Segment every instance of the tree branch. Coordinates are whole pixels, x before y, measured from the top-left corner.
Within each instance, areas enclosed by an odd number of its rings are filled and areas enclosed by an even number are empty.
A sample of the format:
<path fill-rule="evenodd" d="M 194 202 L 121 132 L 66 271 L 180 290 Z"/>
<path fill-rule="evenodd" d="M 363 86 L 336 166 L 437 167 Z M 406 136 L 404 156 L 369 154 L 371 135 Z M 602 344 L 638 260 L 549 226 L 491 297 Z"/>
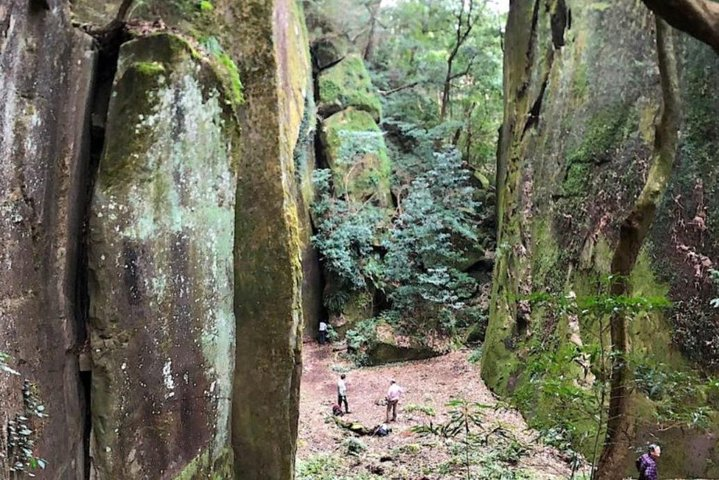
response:
<path fill-rule="evenodd" d="M 380 91 L 381 96 L 388 96 L 406 89 L 408 89 L 412 88 L 416 86 L 421 82 L 420 81 L 416 81 L 385 91 Z"/>
<path fill-rule="evenodd" d="M 709 0 L 643 0 L 644 4 L 657 15 L 661 17 L 673 27 L 686 33 L 709 45 L 719 54 L 719 3 Z"/>
<path fill-rule="evenodd" d="M 97 37 L 102 37 L 117 31 L 125 25 L 130 10 L 135 0 L 123 0 L 114 19 L 104 26 L 99 28 L 87 28 L 86 30 L 88 34 Z"/>

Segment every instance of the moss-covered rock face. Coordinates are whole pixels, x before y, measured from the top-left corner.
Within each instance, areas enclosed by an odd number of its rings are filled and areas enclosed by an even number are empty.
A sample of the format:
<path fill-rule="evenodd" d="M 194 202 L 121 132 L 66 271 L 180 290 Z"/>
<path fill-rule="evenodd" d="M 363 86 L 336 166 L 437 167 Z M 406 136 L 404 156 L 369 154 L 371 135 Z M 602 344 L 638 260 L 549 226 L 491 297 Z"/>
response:
<path fill-rule="evenodd" d="M 566 28 L 565 2 L 552 0 L 512 3 L 507 28 L 505 59 L 505 120 L 502 129 L 498 170 L 498 254 L 494 272 L 491 313 L 484 351 L 483 377 L 496 392 L 513 397 L 533 425 L 544 425 L 562 411 L 569 420 L 575 413 L 531 382 L 532 366 L 554 362 L 560 371 L 574 372 L 581 385 L 581 371 L 571 367 L 572 355 L 563 355 L 578 338 L 586 345 L 598 344 L 597 323 L 571 325 L 522 299 L 533 292 L 593 294 L 598 277 L 609 273 L 621 227 L 645 183 L 655 149 L 655 127 L 663 103 L 653 31 L 654 20 L 641 3 L 571 2 L 571 29 Z M 631 349 L 640 361 L 655 365 L 665 364 L 688 378 L 715 369 L 711 340 L 717 337 L 714 313 L 707 303 L 715 292 L 707 272 L 718 251 L 710 232 L 712 207 L 716 194 L 714 163 L 707 161 L 718 122 L 719 105 L 715 97 L 719 67 L 716 56 L 707 48 L 683 37 L 677 56 L 684 59 L 680 89 L 685 102 L 684 136 L 674 172 L 658 208 L 656 219 L 630 276 L 631 292 L 637 296 L 666 295 L 675 303 L 674 309 L 630 323 Z M 684 456 L 669 456 L 662 463 L 662 474 L 671 477 L 711 477 L 718 453 L 706 446 L 706 433 L 689 427 L 681 435 Z M 630 413 L 639 448 L 650 435 L 672 449 L 677 436 L 657 422 L 655 402 L 635 393 Z M 591 454 L 591 441 L 579 442 L 575 446 Z M 592 426 L 578 422 L 578 438 Z M 631 473 L 633 453 L 627 453 L 627 473 Z M 710 432 L 718 430 L 710 415 Z"/>
<path fill-rule="evenodd" d="M 306 132 L 308 100 L 311 71 L 307 38 L 299 5 L 293 0 L 249 0 L 232 3 L 226 8 L 238 18 L 233 28 L 242 33 L 234 45 L 239 55 L 238 66 L 245 90 L 246 102 L 241 112 L 243 130 L 241 176 L 238 186 L 235 231 L 235 311 L 237 326 L 237 362 L 233 400 L 233 444 L 235 455 L 235 477 L 250 480 L 293 478 L 296 444 L 301 356 L 302 300 L 301 227 L 297 208 L 295 162 L 302 159 L 296 156 L 304 148 L 302 136 Z"/>
<path fill-rule="evenodd" d="M 381 116 L 381 102 L 362 58 L 354 53 L 346 57 L 336 65 L 321 72 L 318 79 L 319 87 L 319 98 L 318 109 L 321 115 L 327 116 L 350 107 L 369 113 L 374 120 L 378 123 Z"/>
<path fill-rule="evenodd" d="M 167 33 L 131 41 L 122 46 L 108 116 L 105 150 L 100 163 L 91 219 L 90 286 L 90 316 L 93 369 L 92 400 L 93 429 L 92 446 L 93 467 L 100 478 L 208 478 L 231 467 L 230 440 L 231 393 L 234 366 L 233 259 L 236 179 L 239 156 L 239 130 L 226 100 L 231 98 L 209 61 L 201 60 L 183 39 Z M 194 462 L 194 475 L 182 474 Z M 201 461 L 194 458 L 202 451 Z"/>
<path fill-rule="evenodd" d="M 383 134 L 373 119 L 368 113 L 351 108 L 335 114 L 323 121 L 321 135 L 325 156 L 332 173 L 334 189 L 337 195 L 346 195 L 354 201 L 363 202 L 373 197 L 381 207 L 391 206 L 390 178 L 391 174 L 391 165 Z"/>

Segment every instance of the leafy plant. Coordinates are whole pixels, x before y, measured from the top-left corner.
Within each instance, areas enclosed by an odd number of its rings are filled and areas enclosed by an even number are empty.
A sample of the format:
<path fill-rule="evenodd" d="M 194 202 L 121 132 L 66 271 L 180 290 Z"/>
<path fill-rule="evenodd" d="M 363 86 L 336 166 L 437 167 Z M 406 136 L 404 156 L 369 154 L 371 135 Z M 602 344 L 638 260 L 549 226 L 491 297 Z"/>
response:
<path fill-rule="evenodd" d="M 530 295 L 527 301 L 534 307 L 585 328 L 582 340 L 561 341 L 555 335 L 542 339 L 535 337 L 530 344 L 527 364 L 523 375 L 526 380 L 517 390 L 514 397 L 524 410 L 538 412 L 530 423 L 544 432 L 546 441 L 564 450 L 576 465 L 575 448 L 581 448 L 588 456 L 594 466 L 601 452 L 602 438 L 606 430 L 611 373 L 618 360 L 607 341 L 610 318 L 624 318 L 629 321 L 640 321 L 649 313 L 666 308 L 669 304 L 666 298 L 619 295 L 614 295 L 605 292 L 616 278 L 606 278 L 598 283 L 598 294 L 578 297 L 572 292 L 567 295 L 557 295 L 542 292 Z M 635 367 L 626 358 L 626 368 Z"/>
<path fill-rule="evenodd" d="M 20 376 L 19 372 L 11 368 L 8 364 L 11 360 L 10 356 L 0 351 L 0 371 L 11 375 Z"/>
<path fill-rule="evenodd" d="M 35 456 L 34 451 L 36 432 L 36 423 L 33 418 L 41 419 L 46 417 L 45 408 L 40 399 L 35 386 L 25 379 L 22 386 L 23 412 L 9 419 L 7 425 L 7 458 L 10 472 L 17 477 L 24 475 L 35 477 L 33 470 L 44 469 L 48 465 L 46 460 Z M 0 352 L 0 370 L 8 375 L 19 376 L 18 372 L 7 365 L 11 360 L 10 355 Z"/>
<path fill-rule="evenodd" d="M 407 195 L 399 198 L 394 218 L 387 224 L 385 213 L 370 203 L 361 204 L 333 195 L 329 170 L 315 171 L 314 182 L 319 197 L 312 208 L 317 219 L 317 232 L 312 241 L 322 255 L 325 266 L 337 281 L 329 295 L 325 295 L 325 304 L 332 312 L 341 312 L 353 293 L 370 288 L 380 291 L 389 302 L 383 316 L 391 323 L 398 323 L 411 333 L 433 329 L 454 334 L 467 301 L 476 291 L 476 281 L 458 268 L 464 259 L 467 249 L 477 242 L 477 214 L 480 206 L 474 199 L 468 173 L 456 151 L 449 151 L 434 154 L 415 165 L 413 179 L 403 188 Z M 350 348 L 357 349 L 371 337 L 368 331 L 360 331 L 362 327 L 355 327 L 348 337 Z"/>
<path fill-rule="evenodd" d="M 404 412 L 409 413 L 420 412 L 430 417 L 434 417 L 436 415 L 436 411 L 433 407 L 426 405 L 410 404 L 404 405 Z"/>
<path fill-rule="evenodd" d="M 528 447 L 502 425 L 488 425 L 484 420 L 483 412 L 488 409 L 502 408 L 500 404 L 496 406 L 472 402 L 462 399 L 455 399 L 447 403 L 447 420 L 438 424 L 432 423 L 413 426 L 411 430 L 420 435 L 441 437 L 450 447 L 450 452 L 453 457 L 452 461 L 442 467 L 442 473 L 451 475 L 453 464 L 462 470 L 467 480 L 475 478 L 488 479 L 514 479 L 527 478 L 521 472 L 508 469 L 507 465 L 516 465 L 528 451 Z M 478 455 L 481 447 L 487 446 L 491 443 L 491 454 L 482 456 Z M 474 476 L 477 464 L 483 467 L 480 475 Z M 499 462 L 504 466 L 500 469 L 496 468 Z"/>

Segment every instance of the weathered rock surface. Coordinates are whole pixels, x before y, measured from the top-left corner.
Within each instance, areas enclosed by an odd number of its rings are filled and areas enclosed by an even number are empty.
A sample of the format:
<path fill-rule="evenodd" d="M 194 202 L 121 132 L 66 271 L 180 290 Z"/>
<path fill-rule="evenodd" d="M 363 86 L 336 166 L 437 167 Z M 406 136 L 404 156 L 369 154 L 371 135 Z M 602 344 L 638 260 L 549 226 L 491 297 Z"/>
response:
<path fill-rule="evenodd" d="M 243 134 L 241 148 L 240 180 L 238 184 L 235 247 L 235 311 L 237 326 L 237 356 L 233 400 L 233 445 L 235 453 L 235 477 L 245 479 L 292 478 L 294 473 L 301 367 L 302 301 L 301 294 L 301 249 L 300 226 L 297 205 L 294 154 L 300 139 L 310 83 L 311 71 L 307 38 L 299 5 L 291 0 L 250 0 L 232 6 L 239 22 L 234 28 L 243 33 L 236 45 L 239 55 L 239 67 L 247 101 L 241 113 Z"/>
<path fill-rule="evenodd" d="M 91 299 L 90 324 L 93 367 L 92 409 L 93 419 L 92 452 L 94 478 L 203 478 L 231 475 L 230 427 L 231 389 L 234 361 L 233 258 L 236 179 L 239 160 L 239 135 L 229 97 L 209 60 L 201 60 L 185 40 L 172 34 L 158 34 L 128 42 L 122 46 L 108 116 L 105 150 L 98 171 L 91 221 L 90 292 Z"/>
<path fill-rule="evenodd" d="M 522 298 L 533 292 L 592 294 L 598 278 L 609 273 L 622 225 L 644 185 L 662 181 L 648 172 L 655 156 L 655 125 L 659 120 L 663 101 L 653 29 L 655 21 L 642 4 L 550 1 L 513 2 L 507 28 L 505 59 L 505 121 L 502 129 L 498 175 L 499 252 L 494 272 L 491 315 L 484 352 L 483 377 L 499 394 L 531 394 L 527 416 L 535 421 L 558 407 L 529 383 L 527 368 L 542 351 L 531 347 L 533 342 L 560 347 L 569 340 L 567 321 L 535 310 Z M 631 293 L 643 296 L 668 294 L 677 307 L 662 315 L 653 315 L 630 324 L 631 350 L 651 365 L 669 364 L 673 370 L 698 373 L 714 366 L 708 342 L 716 337 L 715 316 L 708 303 L 714 290 L 706 272 L 718 252 L 710 213 L 717 189 L 707 149 L 716 148 L 712 139 L 717 130 L 716 74 L 719 63 L 709 49 L 685 38 L 677 43 L 677 56 L 684 59 L 681 84 L 686 113 L 681 131 L 686 131 L 669 185 L 655 184 L 667 191 L 661 201 L 650 207 L 657 209 L 657 217 L 630 276 Z M 662 457 L 662 474 L 671 477 L 716 477 L 716 452 L 705 447 L 718 429 L 712 421 L 708 432 L 687 429 L 680 435 L 655 423 L 655 406 L 640 395 L 634 395 L 630 413 L 638 443 L 651 438 L 669 446 Z M 584 342 L 597 341 L 596 325 L 574 325 Z M 633 452 L 626 452 L 627 473 L 633 472 Z M 576 446 L 586 453 L 592 451 L 588 441 Z"/>
<path fill-rule="evenodd" d="M 316 196 L 313 180 L 313 174 L 317 167 L 317 162 L 315 150 L 315 143 L 317 131 L 317 119 L 313 88 L 313 79 L 310 74 L 308 81 L 304 111 L 304 116 L 300 125 L 297 143 L 294 152 L 294 160 L 297 195 L 297 204 L 300 234 L 302 275 L 302 303 L 304 334 L 311 337 L 317 335 L 319 322 L 324 314 L 322 302 L 322 276 L 318 252 L 312 243 L 313 223 L 311 208 Z"/>
<path fill-rule="evenodd" d="M 92 88 L 95 56 L 91 38 L 71 29 L 64 1 L 50 1 L 43 7 L 39 1 L 11 0 L 0 4 L 0 272 L 0 350 L 14 356 L 13 367 L 20 371 L 21 377 L 0 376 L 0 477 L 9 479 L 8 464 L 18 460 L 16 445 L 9 453 L 6 439 L 8 419 L 24 413 L 21 389 L 23 378 L 31 382 L 50 416 L 41 423 L 32 421 L 35 454 L 49 461 L 43 479 L 85 479 L 84 445 L 85 397 L 79 374 L 77 355 L 84 340 L 81 293 L 75 289 L 81 261 L 80 240 L 86 201 L 89 102 Z"/>

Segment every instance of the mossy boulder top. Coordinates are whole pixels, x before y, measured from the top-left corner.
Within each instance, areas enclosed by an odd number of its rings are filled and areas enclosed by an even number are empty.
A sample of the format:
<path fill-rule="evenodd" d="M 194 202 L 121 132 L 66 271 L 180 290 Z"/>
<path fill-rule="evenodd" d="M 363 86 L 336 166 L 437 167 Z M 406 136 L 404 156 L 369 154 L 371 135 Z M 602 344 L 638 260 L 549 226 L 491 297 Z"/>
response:
<path fill-rule="evenodd" d="M 319 77 L 319 99 L 318 110 L 321 115 L 328 116 L 349 107 L 368 112 L 376 123 L 381 117 L 381 102 L 377 91 L 373 85 L 368 71 L 361 57 L 357 55 L 349 55 L 336 65 L 323 71 Z"/>
<path fill-rule="evenodd" d="M 391 165 L 383 134 L 369 113 L 351 108 L 331 116 L 323 122 L 321 137 L 327 161 L 332 172 L 336 195 L 347 195 L 351 200 L 364 201 L 374 197 L 379 206 L 384 207 L 391 205 L 390 181 Z"/>

